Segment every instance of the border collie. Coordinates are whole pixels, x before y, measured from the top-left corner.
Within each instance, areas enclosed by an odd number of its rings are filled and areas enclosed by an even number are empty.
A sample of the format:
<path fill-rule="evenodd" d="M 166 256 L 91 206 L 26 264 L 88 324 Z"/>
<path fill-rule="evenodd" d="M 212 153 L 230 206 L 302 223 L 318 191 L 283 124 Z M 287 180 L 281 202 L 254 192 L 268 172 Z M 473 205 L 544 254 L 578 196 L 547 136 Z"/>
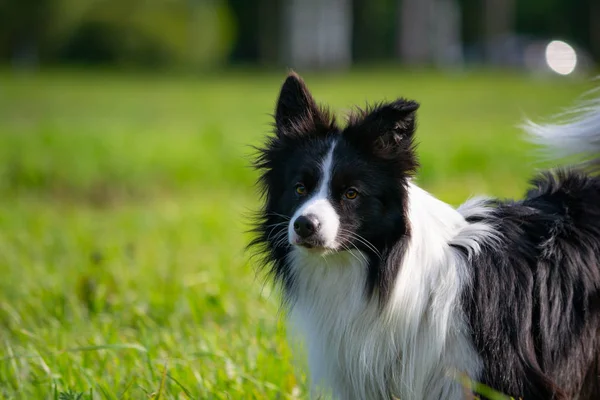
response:
<path fill-rule="evenodd" d="M 299 76 L 292 72 L 282 86 L 275 113 L 274 134 L 267 138 L 255 161 L 264 201 L 255 226 L 256 236 L 252 243 L 265 257 L 262 263 L 282 287 L 283 303 L 294 331 L 301 333 L 307 349 L 312 394 L 328 393 L 339 399 L 464 399 L 474 388 L 460 383 L 458 375 L 482 383 L 518 399 L 600 399 L 600 179 L 591 172 L 600 156 L 600 101 L 590 104 L 562 125 L 526 125 L 529 132 L 564 155 L 588 155 L 581 163 L 537 176 L 522 200 L 472 199 L 456 209 L 432 196 L 412 182 L 418 166 L 414 137 L 417 102 L 402 98 L 353 112 L 341 127 L 329 111 L 318 105 Z"/>

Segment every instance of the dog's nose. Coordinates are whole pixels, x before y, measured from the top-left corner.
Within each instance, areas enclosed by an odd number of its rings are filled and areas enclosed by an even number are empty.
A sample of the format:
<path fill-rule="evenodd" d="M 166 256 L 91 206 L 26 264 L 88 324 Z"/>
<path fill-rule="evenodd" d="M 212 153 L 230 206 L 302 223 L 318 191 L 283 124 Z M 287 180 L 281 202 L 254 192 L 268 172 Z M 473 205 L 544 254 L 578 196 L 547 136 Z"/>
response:
<path fill-rule="evenodd" d="M 304 239 L 308 238 L 316 232 L 319 228 L 319 221 L 315 215 L 310 214 L 308 215 L 303 215 L 298 217 L 294 222 L 294 230 L 298 236 Z"/>

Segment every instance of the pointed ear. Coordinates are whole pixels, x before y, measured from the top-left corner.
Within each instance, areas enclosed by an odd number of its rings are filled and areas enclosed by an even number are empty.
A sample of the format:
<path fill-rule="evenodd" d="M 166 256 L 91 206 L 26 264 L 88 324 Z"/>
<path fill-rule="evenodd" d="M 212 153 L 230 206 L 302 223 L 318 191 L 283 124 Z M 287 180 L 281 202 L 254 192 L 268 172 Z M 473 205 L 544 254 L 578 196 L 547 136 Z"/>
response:
<path fill-rule="evenodd" d="M 347 134 L 351 140 L 357 141 L 372 148 L 391 151 L 400 147 L 407 148 L 412 145 L 412 138 L 416 128 L 416 110 L 420 107 L 417 102 L 401 98 L 393 102 L 381 104 L 372 107 L 368 107 L 364 110 L 360 110 L 349 117 L 349 124 L 347 130 Z"/>
<path fill-rule="evenodd" d="M 382 139 L 386 141 L 400 142 L 403 138 L 410 138 L 414 133 L 416 126 L 416 110 L 420 107 L 417 102 L 401 98 L 393 102 L 381 104 L 361 110 L 351 115 L 349 119 L 349 127 L 361 131 L 361 135 L 373 139 Z"/>
<path fill-rule="evenodd" d="M 327 111 L 319 108 L 301 77 L 294 72 L 291 72 L 283 84 L 276 107 L 275 120 L 275 124 L 278 136 L 292 133 L 297 134 L 314 133 L 323 129 L 328 130 L 334 125 L 333 120 Z"/>

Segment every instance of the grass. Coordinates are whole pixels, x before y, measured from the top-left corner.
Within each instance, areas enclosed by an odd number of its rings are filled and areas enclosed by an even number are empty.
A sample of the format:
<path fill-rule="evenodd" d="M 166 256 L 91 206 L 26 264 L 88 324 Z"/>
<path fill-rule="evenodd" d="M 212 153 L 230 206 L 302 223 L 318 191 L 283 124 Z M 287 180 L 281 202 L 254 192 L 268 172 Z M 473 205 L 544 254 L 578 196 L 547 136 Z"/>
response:
<path fill-rule="evenodd" d="M 182 399 L 193 398 L 232 399 L 242 398 L 285 399 L 306 397 L 307 389 L 302 364 L 289 350 L 277 309 L 278 294 L 256 274 L 243 249 L 248 239 L 243 213 L 259 205 L 253 186 L 256 175 L 249 167 L 250 144 L 257 144 L 269 129 L 270 116 L 283 74 L 234 73 L 202 77 L 157 76 L 77 71 L 48 71 L 32 74 L 18 74 L 5 70 L 0 75 L 0 399 Z M 504 197 L 522 194 L 530 174 L 538 165 L 516 126 L 525 116 L 542 117 L 561 110 L 593 85 L 585 80 L 535 79 L 517 74 L 477 72 L 458 75 L 382 69 L 306 77 L 317 98 L 342 111 L 353 105 L 402 95 L 421 101 L 419 136 L 422 171 L 418 180 L 428 190 L 454 205 L 471 195 L 485 193 Z"/>

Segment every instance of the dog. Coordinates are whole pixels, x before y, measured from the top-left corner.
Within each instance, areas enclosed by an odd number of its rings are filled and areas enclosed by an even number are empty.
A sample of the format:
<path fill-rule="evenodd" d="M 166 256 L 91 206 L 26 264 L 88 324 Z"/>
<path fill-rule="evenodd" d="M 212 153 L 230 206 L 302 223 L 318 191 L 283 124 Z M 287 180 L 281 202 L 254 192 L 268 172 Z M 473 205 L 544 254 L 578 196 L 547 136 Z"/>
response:
<path fill-rule="evenodd" d="M 581 156 L 581 162 L 537 175 L 522 200 L 471 199 L 456 209 L 432 196 L 413 182 L 419 166 L 415 144 L 417 102 L 402 98 L 353 111 L 341 127 L 327 108 L 318 105 L 301 78 L 292 71 L 283 84 L 275 110 L 274 133 L 266 138 L 255 159 L 263 202 L 254 224 L 255 237 L 250 245 L 265 257 L 261 262 L 282 290 L 282 302 L 293 332 L 301 334 L 307 350 L 312 395 L 327 393 L 338 399 L 462 399 L 474 394 L 476 381 L 512 397 L 528 399 L 600 399 L 600 179 L 596 174 L 600 153 L 600 100 L 591 103 L 565 123 L 550 125 L 527 124 L 526 128 L 536 139 L 565 156 Z"/>

